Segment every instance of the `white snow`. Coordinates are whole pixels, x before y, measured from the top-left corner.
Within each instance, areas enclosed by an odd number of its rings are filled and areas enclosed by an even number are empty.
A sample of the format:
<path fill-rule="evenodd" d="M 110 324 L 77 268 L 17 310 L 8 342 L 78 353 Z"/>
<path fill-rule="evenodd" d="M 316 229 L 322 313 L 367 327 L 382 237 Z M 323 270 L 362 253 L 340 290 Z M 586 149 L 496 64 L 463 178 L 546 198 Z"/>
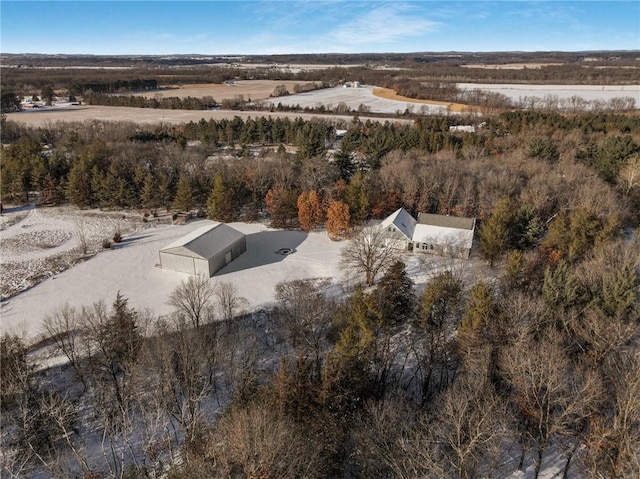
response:
<path fill-rule="evenodd" d="M 0 313 L 0 330 L 16 332 L 33 338 L 40 332 L 43 319 L 54 310 L 66 304 L 76 307 L 87 306 L 102 300 L 109 304 L 114 300 L 118 291 L 129 299 L 129 305 L 139 310 L 148 310 L 159 316 L 170 313 L 171 309 L 166 303 L 170 293 L 182 281 L 187 279 L 188 275 L 159 268 L 158 250 L 211 221 L 193 221 L 184 226 L 162 225 L 147 228 L 125 237 L 123 243 L 110 250 L 101 250 L 94 256 L 41 282 L 32 288 L 2 302 Z M 231 223 L 232 227 L 247 234 L 247 252 L 218 272 L 211 280 L 232 282 L 237 286 L 239 294 L 247 299 L 250 310 L 264 307 L 273 300 L 274 287 L 278 282 L 301 278 L 320 277 L 340 278 L 339 264 L 341 243 L 331 241 L 324 232 L 283 231 L 270 229 L 261 224 Z M 35 212 L 26 219 L 3 231 L 2 262 L 17 259 L 26 261 L 47 253 L 41 249 L 20 248 L 19 252 L 3 240 L 21 234 L 29 219 L 39 212 Z M 47 230 L 47 221 L 38 227 L 42 231 L 70 231 L 72 227 L 69 220 L 59 219 L 56 230 Z M 68 241 L 47 251 L 76 247 L 72 241 Z M 275 252 L 284 247 L 295 249 L 294 254 L 282 255 Z"/>
<path fill-rule="evenodd" d="M 391 114 L 402 113 L 408 109 L 416 113 L 442 115 L 447 114 L 446 106 L 428 104 L 417 102 L 386 99 L 374 95 L 372 86 L 365 85 L 357 88 L 350 88 L 336 87 L 273 98 L 259 102 L 264 105 L 276 105 L 280 104 L 292 107 L 298 105 L 303 108 L 314 108 L 323 105 L 329 110 L 336 108 L 342 102 L 351 109 L 357 111 L 361 104 L 368 108 L 370 112 Z"/>
<path fill-rule="evenodd" d="M 147 310 L 157 317 L 172 313 L 172 308 L 166 303 L 171 291 L 188 278 L 187 274 L 159 268 L 159 250 L 197 229 L 214 222 L 206 220 L 192 221 L 185 225 L 160 225 L 115 219 L 122 217 L 122 213 L 102 213 L 96 210 L 82 211 L 69 207 L 32 210 L 27 217 L 13 224 L 10 217 L 24 212 L 4 213 L 1 224 L 10 225 L 0 232 L 2 259 L 1 277 L 3 291 L 11 285 L 20 293 L 0 303 L 0 332 L 13 332 L 34 339 L 40 334 L 44 317 L 66 304 L 79 308 L 104 300 L 109 306 L 115 299 L 118 291 L 128 299 L 130 306 L 141 311 Z M 225 281 L 233 283 L 251 311 L 269 307 L 274 300 L 274 288 L 279 282 L 308 278 L 332 278 L 336 292 L 353 280 L 353 275 L 342 270 L 340 252 L 346 242 L 332 242 L 324 231 L 306 233 L 302 231 L 275 230 L 258 223 L 228 223 L 231 227 L 247 235 L 247 251 L 212 277 L 211 282 Z M 482 262 L 408 253 L 402 258 L 419 292 L 433 274 L 452 267 L 470 278 L 486 275 Z M 79 256 L 76 227 L 78 217 L 82 219 L 92 243 L 92 255 L 80 262 L 76 261 Z M 100 242 L 112 235 L 115 223 L 123 224 L 123 242 L 110 249 L 102 249 Z M 292 254 L 284 255 L 277 253 L 282 247 L 294 250 Z M 23 236 L 27 230 L 34 236 Z"/>
<path fill-rule="evenodd" d="M 462 90 L 480 90 L 503 94 L 513 101 L 522 101 L 528 97 L 542 98 L 552 96 L 564 100 L 568 99 L 574 96 L 580 97 L 586 101 L 592 101 L 597 100 L 608 101 L 613 98 L 628 97 L 636 98 L 636 108 L 640 108 L 640 85 L 547 85 L 525 84 L 492 84 L 470 83 L 460 83 L 456 86 Z"/>

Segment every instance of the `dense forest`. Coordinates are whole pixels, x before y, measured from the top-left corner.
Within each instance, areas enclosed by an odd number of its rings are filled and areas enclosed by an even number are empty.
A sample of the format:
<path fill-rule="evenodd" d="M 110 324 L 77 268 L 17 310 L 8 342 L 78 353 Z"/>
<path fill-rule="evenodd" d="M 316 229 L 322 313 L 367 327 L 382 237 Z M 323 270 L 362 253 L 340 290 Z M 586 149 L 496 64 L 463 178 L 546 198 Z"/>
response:
<path fill-rule="evenodd" d="M 40 191 L 42 203 L 107 208 L 198 210 L 218 220 L 268 220 L 276 227 L 312 229 L 322 227 L 357 244 L 358 225 L 402 207 L 408 210 L 480 217 L 477 254 L 493 267 L 494 279 L 464 280 L 459 267 L 436 274 L 422 292 L 415 289 L 400 256 L 388 264 L 372 286 L 351 286 L 342 297 L 328 296 L 326 279 L 294 281 L 278 285 L 275 308 L 247 316 L 235 316 L 241 301 L 230 284 L 190 279 L 171 294 L 175 315 L 161 320 L 130 308 L 122 295 L 82 309 L 53 310 L 46 321 L 48 340 L 35 346 L 12 334 L 2 335 L 1 356 L 4 465 L 7 477 L 25 477 L 38 469 L 53 477 L 149 477 L 165 472 L 170 477 L 502 477 L 533 463 L 536 476 L 550 453 L 559 459 L 564 476 L 634 478 L 640 471 L 640 290 L 638 225 L 640 206 L 640 119 L 634 115 L 513 112 L 490 117 L 476 133 L 450 134 L 450 117 L 423 118 L 410 125 L 353 121 L 348 124 L 259 118 L 213 121 L 154 127 L 101 123 L 26 129 L 6 121 L 3 125 L 2 188 L 5 201 L 25 202 L 29 191 Z M 46 370 L 31 352 L 46 344 L 68 357 L 68 365 Z M 336 146 L 337 128 L 348 130 Z"/>

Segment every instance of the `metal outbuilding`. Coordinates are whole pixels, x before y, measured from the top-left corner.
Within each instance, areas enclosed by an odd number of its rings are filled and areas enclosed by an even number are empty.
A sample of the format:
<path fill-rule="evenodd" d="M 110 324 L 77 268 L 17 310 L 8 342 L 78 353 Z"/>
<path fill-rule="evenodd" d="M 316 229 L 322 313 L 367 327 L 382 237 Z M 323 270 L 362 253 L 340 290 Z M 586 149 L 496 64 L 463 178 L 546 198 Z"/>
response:
<path fill-rule="evenodd" d="M 159 252 L 161 268 L 192 274 L 202 274 L 210 277 L 246 251 L 246 235 L 223 223 L 214 223 L 197 229 L 180 239 L 163 248 Z"/>

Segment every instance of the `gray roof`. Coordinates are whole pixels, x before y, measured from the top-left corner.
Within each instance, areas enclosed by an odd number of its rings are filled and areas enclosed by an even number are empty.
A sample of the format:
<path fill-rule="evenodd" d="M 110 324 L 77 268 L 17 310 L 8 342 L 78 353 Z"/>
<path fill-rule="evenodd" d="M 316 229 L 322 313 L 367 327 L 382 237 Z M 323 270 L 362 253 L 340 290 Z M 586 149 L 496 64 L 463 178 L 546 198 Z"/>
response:
<path fill-rule="evenodd" d="M 475 227 L 475 218 L 458 217 L 424 213 L 419 213 L 418 219 L 417 223 L 423 225 L 470 230 L 473 231 Z"/>
<path fill-rule="evenodd" d="M 416 220 L 407 211 L 402 208 L 400 208 L 380 223 L 381 228 L 385 229 L 392 224 L 405 235 L 407 239 L 411 240 L 413 236 L 416 225 Z"/>
<path fill-rule="evenodd" d="M 195 230 L 160 250 L 162 252 L 197 258 L 209 259 L 224 250 L 227 249 L 246 235 L 225 224 L 221 223 L 213 223 Z"/>

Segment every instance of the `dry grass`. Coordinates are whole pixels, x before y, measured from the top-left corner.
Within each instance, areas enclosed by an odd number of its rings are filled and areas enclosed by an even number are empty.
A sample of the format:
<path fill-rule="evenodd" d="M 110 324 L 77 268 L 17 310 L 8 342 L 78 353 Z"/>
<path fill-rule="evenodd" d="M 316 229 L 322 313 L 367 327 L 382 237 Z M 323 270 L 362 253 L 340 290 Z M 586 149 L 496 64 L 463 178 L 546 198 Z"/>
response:
<path fill-rule="evenodd" d="M 210 96 L 219 102 L 225 99 L 232 99 L 238 96 L 242 95 L 246 101 L 250 99 L 254 101 L 266 99 L 270 97 L 277 85 L 284 85 L 292 94 L 294 85 L 302 82 L 286 81 L 262 80 L 239 80 L 229 84 L 197 84 L 177 85 L 172 88 L 165 89 L 149 92 L 144 92 L 132 93 L 136 96 L 142 96 L 148 98 L 154 98 L 175 97 L 184 98 L 188 97 L 201 98 L 205 96 Z"/>
<path fill-rule="evenodd" d="M 460 113 L 465 112 L 470 112 L 474 109 L 468 105 L 457 103 L 440 101 L 415 99 L 398 95 L 394 90 L 386 88 L 373 88 L 373 94 L 378 97 L 390 100 L 401 101 L 441 106 L 446 107 L 448 111 Z"/>
<path fill-rule="evenodd" d="M 31 127 L 43 127 L 60 122 L 80 122 L 96 120 L 100 121 L 117 122 L 122 121 L 143 124 L 176 124 L 187 123 L 191 121 L 197 122 L 201 119 L 218 121 L 226 119 L 232 119 L 237 116 L 243 119 L 260 117 L 285 118 L 292 120 L 299 118 L 309 121 L 315 119 L 325 119 L 331 121 L 349 121 L 353 120 L 353 115 L 334 115 L 297 112 L 243 111 L 233 110 L 175 110 L 89 105 L 48 110 L 44 109 L 11 113 L 7 114 L 7 119 Z M 387 120 L 374 117 L 361 116 L 361 120 L 382 121 Z M 402 123 L 412 123 L 410 119 L 395 119 L 394 121 Z"/>

